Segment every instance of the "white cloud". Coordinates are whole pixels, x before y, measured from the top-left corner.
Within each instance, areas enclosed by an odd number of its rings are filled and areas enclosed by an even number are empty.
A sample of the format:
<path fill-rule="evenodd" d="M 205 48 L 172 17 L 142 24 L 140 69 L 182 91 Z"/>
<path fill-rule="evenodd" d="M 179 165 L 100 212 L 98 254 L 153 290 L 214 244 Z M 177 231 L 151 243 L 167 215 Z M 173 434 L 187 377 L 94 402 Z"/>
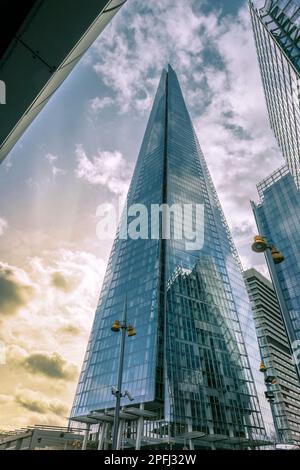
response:
<path fill-rule="evenodd" d="M 50 153 L 47 153 L 45 156 L 46 159 L 51 163 L 57 160 L 58 158 L 58 156 Z"/>
<path fill-rule="evenodd" d="M 4 218 L 0 217 L 0 236 L 3 235 L 4 231 L 7 229 L 8 225 L 7 221 Z"/>
<path fill-rule="evenodd" d="M 112 105 L 113 103 L 113 99 L 110 97 L 106 96 L 102 98 L 97 96 L 98 97 L 92 98 L 94 99 L 89 100 L 89 107 L 92 112 L 96 114 L 103 109 Z"/>
<path fill-rule="evenodd" d="M 250 250 L 252 239 L 257 231 L 250 204 L 250 199 L 257 199 L 256 184 L 282 163 L 282 159 L 275 139 L 269 125 L 266 106 L 251 28 L 249 15 L 247 8 L 243 8 L 233 23 L 230 19 L 224 20 L 214 38 L 214 43 L 222 58 L 225 65 L 224 70 L 217 71 L 211 67 L 203 71 L 212 93 L 211 103 L 207 106 L 202 114 L 195 119 L 195 126 L 198 135 L 224 210 L 230 225 L 244 265 L 248 267 L 252 265 L 258 266 L 263 261 L 253 256 Z M 245 226 L 247 231 L 243 233 Z"/>
<path fill-rule="evenodd" d="M 53 177 L 54 178 L 58 175 L 64 175 L 66 174 L 66 170 L 63 170 L 63 169 L 56 166 L 54 162 L 56 162 L 57 161 L 59 157 L 58 156 L 51 153 L 47 153 L 45 156 L 45 157 L 48 161 L 50 165 Z"/>
<path fill-rule="evenodd" d="M 201 63 L 201 56 L 208 34 L 216 28 L 217 17 L 212 14 L 203 15 L 197 14 L 193 10 L 194 1 L 188 2 L 168 0 L 147 5 L 147 12 L 145 12 L 145 3 L 134 0 L 125 5 L 112 24 L 91 48 L 85 61 L 85 65 L 92 66 L 106 86 L 113 90 L 116 101 L 122 113 L 132 108 L 142 112 L 149 109 L 157 81 L 163 67 L 170 61 L 180 73 L 194 69 L 195 63 Z M 123 15 L 127 15 L 125 21 Z"/>
<path fill-rule="evenodd" d="M 61 168 L 57 167 L 54 165 L 52 168 L 52 173 L 54 178 L 58 175 L 65 175 L 66 173 L 66 171 Z"/>
<path fill-rule="evenodd" d="M 119 195 L 123 195 L 128 189 L 130 179 L 130 167 L 121 153 L 117 151 L 111 152 L 98 150 L 96 155 L 89 158 L 81 145 L 77 145 L 75 153 L 77 158 L 77 167 L 75 171 L 77 177 L 83 179 L 89 183 L 95 185 L 100 185 L 104 186 L 112 193 Z"/>

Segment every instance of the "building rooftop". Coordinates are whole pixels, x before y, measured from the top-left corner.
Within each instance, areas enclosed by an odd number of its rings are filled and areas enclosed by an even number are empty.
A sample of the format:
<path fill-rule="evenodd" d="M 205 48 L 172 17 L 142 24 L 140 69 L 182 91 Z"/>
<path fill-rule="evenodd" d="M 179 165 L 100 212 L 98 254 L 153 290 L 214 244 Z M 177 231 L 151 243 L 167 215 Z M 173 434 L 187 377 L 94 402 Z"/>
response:
<path fill-rule="evenodd" d="M 273 289 L 273 286 L 270 280 L 267 279 L 267 278 L 254 268 L 252 268 L 245 270 L 244 273 L 245 278 L 248 279 L 252 277 L 256 277 L 257 279 L 268 287 L 272 289 Z"/>
<path fill-rule="evenodd" d="M 285 175 L 289 174 L 289 170 L 285 163 L 270 175 L 257 184 L 257 188 L 261 201 L 263 201 L 264 197 L 264 192 L 276 182 L 280 180 Z"/>

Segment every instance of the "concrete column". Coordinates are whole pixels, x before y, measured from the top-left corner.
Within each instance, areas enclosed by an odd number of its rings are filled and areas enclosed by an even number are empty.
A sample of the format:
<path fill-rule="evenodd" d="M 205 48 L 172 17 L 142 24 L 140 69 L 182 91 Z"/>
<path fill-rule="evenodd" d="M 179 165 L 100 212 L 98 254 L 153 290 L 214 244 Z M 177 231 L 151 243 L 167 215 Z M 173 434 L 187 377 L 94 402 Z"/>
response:
<path fill-rule="evenodd" d="M 86 450 L 87 446 L 88 438 L 89 437 L 90 425 L 88 422 L 86 425 L 87 426 L 86 429 L 84 437 L 82 446 L 82 450 Z"/>
<path fill-rule="evenodd" d="M 102 422 L 101 426 L 99 430 L 98 439 L 98 450 L 102 450 L 103 448 L 103 447 L 107 432 L 107 427 L 108 427 L 106 422 Z"/>
<path fill-rule="evenodd" d="M 142 416 L 138 418 L 137 431 L 136 444 L 135 448 L 136 450 L 140 450 L 141 446 L 141 439 L 143 434 L 144 422 L 144 417 Z M 144 403 L 141 403 L 140 405 L 140 409 L 143 410 L 144 410 Z"/>
<path fill-rule="evenodd" d="M 214 428 L 212 423 L 209 423 L 209 435 L 214 435 Z M 211 446 L 211 450 L 215 450 L 216 448 L 214 443 L 211 443 L 210 448 Z"/>
<path fill-rule="evenodd" d="M 122 435 L 124 427 L 125 422 L 124 419 L 120 419 L 119 424 L 118 434 L 117 441 L 117 450 L 120 450 L 122 441 Z"/>
<path fill-rule="evenodd" d="M 193 430 L 192 424 L 192 420 L 190 418 L 188 425 L 188 432 L 192 432 Z M 189 450 L 194 450 L 194 444 L 192 439 L 189 439 Z"/>
<path fill-rule="evenodd" d="M 35 442 L 37 430 L 32 430 L 32 434 L 30 440 L 29 446 L 29 450 L 33 450 L 35 446 Z"/>

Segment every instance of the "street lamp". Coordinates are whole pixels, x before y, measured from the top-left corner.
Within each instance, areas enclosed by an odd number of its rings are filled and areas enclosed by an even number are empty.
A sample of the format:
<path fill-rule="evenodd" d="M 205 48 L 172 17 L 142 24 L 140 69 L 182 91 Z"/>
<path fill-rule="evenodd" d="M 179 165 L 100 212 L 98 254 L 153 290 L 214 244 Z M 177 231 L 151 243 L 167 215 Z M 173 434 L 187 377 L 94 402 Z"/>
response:
<path fill-rule="evenodd" d="M 254 252 L 259 253 L 265 252 L 265 251 L 269 249 L 271 251 L 271 255 L 273 260 L 275 264 L 278 264 L 284 261 L 284 257 L 280 251 L 273 245 L 269 245 L 265 238 L 260 235 L 258 235 L 254 237 L 254 242 L 251 247 Z"/>
<path fill-rule="evenodd" d="M 131 325 L 127 325 L 127 298 L 124 304 L 123 318 L 122 322 L 115 320 L 112 325 L 111 330 L 117 333 L 121 331 L 122 335 L 121 338 L 120 351 L 118 371 L 118 383 L 117 388 L 113 387 L 112 389 L 112 393 L 116 398 L 116 404 L 113 427 L 112 449 L 117 450 L 118 442 L 119 419 L 120 413 L 120 406 L 122 397 L 127 396 L 131 402 L 134 399 L 131 395 L 126 389 L 123 395 L 122 392 L 122 380 L 123 374 L 124 352 L 125 348 L 126 330 L 129 338 L 136 335 L 136 329 Z"/>
<path fill-rule="evenodd" d="M 264 361 L 262 361 L 260 365 L 259 371 L 263 373 L 264 375 L 264 379 L 266 387 L 265 396 L 270 405 L 273 417 L 274 426 L 275 428 L 276 436 L 279 442 L 281 441 L 281 434 L 277 421 L 276 410 L 274 400 L 275 402 L 275 396 L 274 391 L 272 386 L 277 384 L 277 380 L 275 376 L 271 373 L 265 365 Z"/>
<path fill-rule="evenodd" d="M 279 442 L 281 439 L 281 433 L 277 421 L 275 402 L 275 396 L 273 387 L 277 382 L 276 377 L 268 369 L 262 359 L 259 370 L 261 372 L 264 374 L 264 379 L 266 387 L 265 396 L 270 404 L 271 409 L 275 428 L 276 436 Z M 280 251 L 273 245 L 270 245 L 266 239 L 261 235 L 256 235 L 254 238 L 254 242 L 251 247 L 254 252 L 258 253 L 262 253 L 270 250 L 272 259 L 274 264 L 278 264 L 284 261 L 284 257 Z M 277 279 L 269 263 L 269 260 L 267 256 L 267 263 L 268 263 L 272 280 L 275 287 L 275 291 L 277 294 Z M 280 296 L 279 301 L 280 303 Z"/>

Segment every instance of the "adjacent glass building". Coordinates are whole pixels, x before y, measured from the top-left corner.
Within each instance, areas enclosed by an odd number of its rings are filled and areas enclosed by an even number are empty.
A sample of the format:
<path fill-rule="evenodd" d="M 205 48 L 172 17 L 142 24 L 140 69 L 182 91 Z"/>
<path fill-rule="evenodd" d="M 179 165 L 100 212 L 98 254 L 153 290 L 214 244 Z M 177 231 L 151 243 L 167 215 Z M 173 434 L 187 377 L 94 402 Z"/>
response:
<path fill-rule="evenodd" d="M 293 360 L 292 354 L 280 308 L 272 283 L 256 270 L 252 268 L 244 272 L 247 287 L 252 305 L 262 360 L 265 367 L 264 376 L 270 398 L 273 415 L 276 426 L 277 436 L 278 443 L 293 444 L 300 445 L 300 404 L 299 400 L 300 392 L 300 385 L 298 379 L 297 372 Z"/>
<path fill-rule="evenodd" d="M 300 0 L 266 0 L 263 8 L 259 9 L 255 7 L 255 2 L 250 1 L 250 10 L 257 51 L 258 58 L 271 126 L 290 171 L 298 188 L 300 188 L 300 85 L 299 77 L 300 69 Z"/>
<path fill-rule="evenodd" d="M 254 213 L 259 233 L 265 237 L 270 245 L 275 245 L 281 252 L 285 258 L 283 262 L 279 264 L 274 264 L 269 251 L 266 252 L 266 258 L 274 286 L 280 305 L 292 349 L 295 353 L 299 347 L 298 342 L 300 338 L 300 228 L 300 194 L 288 169 L 286 166 L 282 166 L 270 176 L 257 185 L 260 198 L 260 204 L 251 203 Z M 299 372 L 299 360 L 296 364 Z"/>
<path fill-rule="evenodd" d="M 108 422 L 114 414 L 115 398 L 110 391 L 117 381 L 120 336 L 110 330 L 114 320 L 121 319 L 126 295 L 128 320 L 135 326 L 138 335 L 126 341 L 123 388 L 129 390 L 135 401 L 122 398 L 122 433 L 124 446 L 134 445 L 134 439 L 140 440 L 136 448 L 170 442 L 177 447 L 188 444 L 190 448 L 245 447 L 266 444 L 274 429 L 269 405 L 264 396 L 265 386 L 259 370 L 260 358 L 254 322 L 239 260 L 185 104 L 175 72 L 170 67 L 163 71 L 127 198 L 127 202 L 111 253 L 70 418 L 87 423 L 90 418 L 98 420 L 109 444 Z M 135 217 L 126 215 L 147 210 L 149 219 L 155 205 L 165 204 L 171 211 L 170 237 L 166 232 L 167 225 L 148 220 L 151 231 L 140 230 L 139 237 L 126 237 L 127 223 L 131 224 Z M 197 206 L 202 215 L 198 247 L 191 242 L 192 230 L 185 230 L 187 221 L 192 228 L 196 226 Z M 184 223 L 172 211 L 175 206 L 183 209 Z M 184 212 L 184 207 L 192 204 L 192 211 Z M 177 236 L 183 227 L 183 237 Z M 133 420 L 138 416 L 138 424 Z"/>

